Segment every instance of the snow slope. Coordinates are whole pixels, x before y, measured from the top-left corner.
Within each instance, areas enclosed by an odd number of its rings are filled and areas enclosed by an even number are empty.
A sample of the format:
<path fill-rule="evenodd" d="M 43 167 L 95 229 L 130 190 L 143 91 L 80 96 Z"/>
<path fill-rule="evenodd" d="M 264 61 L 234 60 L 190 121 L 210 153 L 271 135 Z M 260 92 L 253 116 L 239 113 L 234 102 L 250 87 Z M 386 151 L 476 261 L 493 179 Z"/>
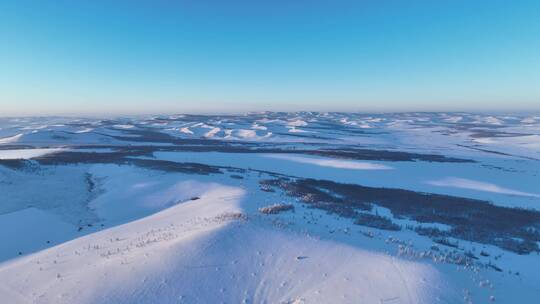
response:
<path fill-rule="evenodd" d="M 353 299 L 362 303 L 394 302 L 399 303 L 430 303 L 442 293 L 443 285 L 437 271 L 430 265 L 407 261 L 345 245 L 269 228 L 263 223 L 245 216 L 239 206 L 244 194 L 243 189 L 210 183 L 198 199 L 182 203 L 148 217 L 82 237 L 35 254 L 6 262 L 0 265 L 0 293 L 6 303 L 195 303 L 294 303 L 350 303 Z"/>

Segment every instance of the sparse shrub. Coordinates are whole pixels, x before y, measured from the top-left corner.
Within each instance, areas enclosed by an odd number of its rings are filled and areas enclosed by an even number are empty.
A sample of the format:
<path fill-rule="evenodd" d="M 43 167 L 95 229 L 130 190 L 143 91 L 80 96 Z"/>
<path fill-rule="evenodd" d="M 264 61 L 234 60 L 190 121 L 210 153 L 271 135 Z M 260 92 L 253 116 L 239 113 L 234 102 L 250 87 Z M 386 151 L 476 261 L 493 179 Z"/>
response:
<path fill-rule="evenodd" d="M 491 245 L 520 254 L 528 254 L 534 252 L 540 253 L 540 212 L 536 210 L 498 206 L 486 201 L 454 196 L 424 193 L 401 189 L 368 187 L 352 184 L 339 183 L 327 180 L 305 179 L 301 178 L 293 179 L 280 177 L 273 180 L 265 180 L 264 184 L 280 188 L 288 195 L 298 198 L 311 207 L 325 210 L 330 213 L 343 217 L 356 218 L 358 224 L 384 229 L 394 230 L 402 228 L 387 220 L 374 217 L 368 218 L 360 211 L 370 211 L 376 205 L 390 210 L 395 219 L 404 218 L 421 223 L 438 223 L 450 226 L 449 230 L 442 231 L 435 228 L 420 228 L 414 230 L 419 234 L 425 235 L 440 243 L 448 246 L 455 247 L 455 243 L 446 241 L 448 237 Z"/>
<path fill-rule="evenodd" d="M 259 212 L 263 213 L 264 214 L 277 214 L 281 212 L 292 210 L 294 210 L 294 206 L 291 204 L 275 204 L 273 205 L 268 206 L 260 208 L 259 207 Z"/>
<path fill-rule="evenodd" d="M 385 230 L 397 231 L 401 230 L 401 226 L 394 223 L 389 218 L 378 215 L 376 215 L 365 213 L 359 213 L 354 223 L 358 225 L 361 225 L 375 228 Z"/>
<path fill-rule="evenodd" d="M 457 248 L 459 247 L 459 243 L 456 241 L 451 241 L 450 239 L 443 237 L 439 237 L 437 238 L 432 238 L 434 242 L 450 247 Z"/>

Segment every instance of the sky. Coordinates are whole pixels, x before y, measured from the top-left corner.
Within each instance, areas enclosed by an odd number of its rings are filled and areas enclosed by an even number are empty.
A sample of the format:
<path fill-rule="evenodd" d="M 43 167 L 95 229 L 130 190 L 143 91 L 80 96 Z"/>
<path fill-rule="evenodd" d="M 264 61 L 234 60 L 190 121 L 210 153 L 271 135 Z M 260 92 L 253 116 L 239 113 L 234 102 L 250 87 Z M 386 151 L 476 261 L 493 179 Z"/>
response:
<path fill-rule="evenodd" d="M 327 0 L 284 0 L 262 1 L 252 0 L 132 1 L 52 1 L 0 0 L 0 116 L 29 115 L 165 113 L 214 113 L 260 111 L 440 111 L 540 111 L 540 1 L 483 1 Z"/>

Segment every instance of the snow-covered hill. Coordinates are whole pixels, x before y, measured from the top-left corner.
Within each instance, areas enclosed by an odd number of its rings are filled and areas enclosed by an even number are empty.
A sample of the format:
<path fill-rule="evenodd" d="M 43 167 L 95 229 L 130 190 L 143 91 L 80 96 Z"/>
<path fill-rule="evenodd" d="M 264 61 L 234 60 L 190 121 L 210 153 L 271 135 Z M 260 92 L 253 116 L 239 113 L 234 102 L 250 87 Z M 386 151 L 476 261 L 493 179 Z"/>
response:
<path fill-rule="evenodd" d="M 442 294 L 443 284 L 436 269 L 426 264 L 407 261 L 334 242 L 326 241 L 275 228 L 248 215 L 239 207 L 239 200 L 246 199 L 243 190 L 214 184 L 200 185 L 196 187 L 207 187 L 198 199 L 181 203 L 148 217 L 79 238 L 29 256 L 5 263 L 0 269 L 0 277 L 3 284 L 0 289 L 4 301 L 11 303 L 176 303 L 180 302 L 205 303 L 291 303 L 295 302 L 332 303 L 395 301 L 406 303 L 429 303 Z"/>

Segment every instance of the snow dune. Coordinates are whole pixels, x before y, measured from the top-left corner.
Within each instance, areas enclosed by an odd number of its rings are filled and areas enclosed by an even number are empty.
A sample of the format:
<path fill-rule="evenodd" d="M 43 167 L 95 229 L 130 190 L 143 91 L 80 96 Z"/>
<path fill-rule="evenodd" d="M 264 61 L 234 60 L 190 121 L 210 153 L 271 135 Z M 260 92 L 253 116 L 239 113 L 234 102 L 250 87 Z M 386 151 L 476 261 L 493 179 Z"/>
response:
<path fill-rule="evenodd" d="M 352 161 L 335 159 L 317 158 L 308 157 L 292 155 L 280 154 L 267 154 L 263 156 L 272 158 L 279 159 L 301 163 L 317 165 L 317 166 L 337 168 L 341 169 L 364 170 L 388 170 L 393 169 L 392 167 L 385 165 L 367 162 Z"/>
<path fill-rule="evenodd" d="M 444 187 L 449 187 L 465 189 L 487 192 L 510 195 L 519 196 L 531 197 L 536 198 L 540 198 L 540 194 L 530 193 L 520 191 L 502 187 L 494 184 L 473 180 L 461 178 L 452 177 L 448 177 L 440 180 L 428 181 L 427 184 Z"/>
<path fill-rule="evenodd" d="M 347 118 L 343 118 L 339 121 L 342 123 L 346 125 L 356 126 L 363 129 L 367 129 L 372 128 L 370 125 L 364 122 L 355 121 L 351 121 Z"/>
<path fill-rule="evenodd" d="M 245 139 L 253 139 L 258 138 L 257 134 L 255 130 L 242 129 L 232 130 L 231 131 L 230 129 L 225 131 L 226 135 L 224 138 L 228 139 L 232 138 Z"/>
<path fill-rule="evenodd" d="M 256 131 L 252 130 L 243 129 L 239 129 L 238 131 L 237 129 L 237 136 L 241 138 L 253 138 L 257 137 Z"/>
<path fill-rule="evenodd" d="M 483 122 L 490 124 L 497 125 L 502 125 L 503 123 L 504 122 L 500 119 L 496 117 L 492 116 L 488 116 L 483 119 Z"/>
<path fill-rule="evenodd" d="M 447 122 L 453 123 L 457 123 L 463 120 L 463 117 L 461 116 L 453 116 L 443 119 Z"/>
<path fill-rule="evenodd" d="M 117 125 L 113 125 L 113 127 L 121 129 L 131 129 L 135 127 L 134 125 L 128 124 L 115 124 Z"/>
<path fill-rule="evenodd" d="M 93 128 L 84 128 L 84 129 L 76 131 L 74 132 L 79 134 L 83 133 L 87 133 L 90 132 L 94 130 Z"/>
<path fill-rule="evenodd" d="M 534 117 L 528 117 L 523 119 L 522 118 L 521 123 L 526 124 L 532 124 L 536 123 L 536 118 Z"/>
<path fill-rule="evenodd" d="M 296 128 L 297 127 L 289 127 L 288 130 L 288 132 L 293 133 L 312 133 L 312 132 Z"/>
<path fill-rule="evenodd" d="M 221 129 L 217 127 L 212 128 L 211 130 L 204 134 L 204 137 L 210 138 L 214 137 L 217 133 L 221 131 Z"/>
<path fill-rule="evenodd" d="M 268 129 L 266 126 L 263 126 L 256 123 L 254 123 L 251 128 L 255 130 L 262 130 L 264 131 Z"/>
<path fill-rule="evenodd" d="M 259 131 L 259 133 L 264 133 L 264 135 L 262 135 L 258 134 L 256 130 L 246 129 L 226 129 L 228 130 L 224 130 L 225 135 L 222 139 L 244 140 L 258 140 L 265 139 L 271 136 L 273 132 L 263 132 Z"/>
<path fill-rule="evenodd" d="M 298 120 L 293 120 L 288 122 L 287 125 L 287 126 L 296 127 L 307 126 L 308 124 L 308 123 L 300 119 L 296 119 Z"/>
<path fill-rule="evenodd" d="M 187 134 L 189 134 L 193 135 L 194 133 L 187 127 L 182 127 L 180 130 L 180 132 Z"/>

